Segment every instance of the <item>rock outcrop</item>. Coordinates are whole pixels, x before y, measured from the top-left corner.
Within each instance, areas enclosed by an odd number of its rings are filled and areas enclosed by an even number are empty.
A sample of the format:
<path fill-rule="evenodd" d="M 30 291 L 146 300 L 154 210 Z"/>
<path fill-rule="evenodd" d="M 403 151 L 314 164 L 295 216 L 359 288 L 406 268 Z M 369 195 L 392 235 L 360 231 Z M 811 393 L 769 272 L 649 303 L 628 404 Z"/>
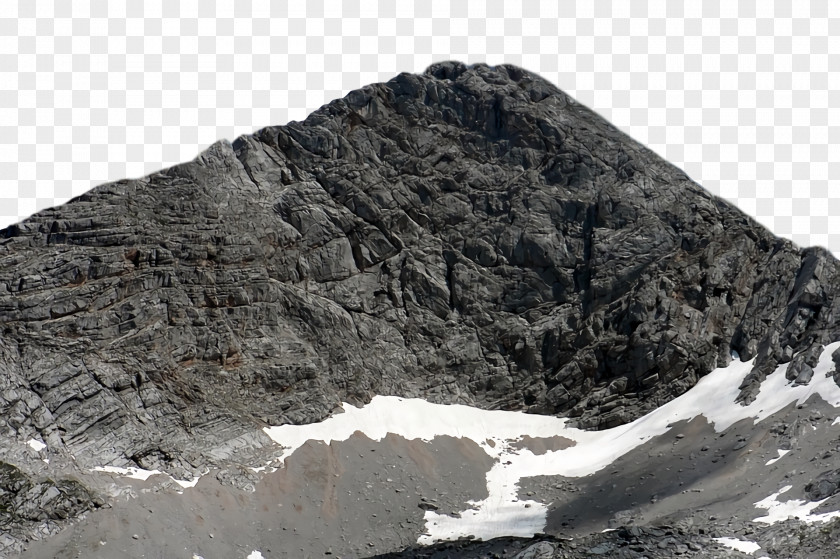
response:
<path fill-rule="evenodd" d="M 646 527 L 624 526 L 614 530 L 572 540 L 559 539 L 544 535 L 529 539 L 511 538 L 500 538 L 484 542 L 461 540 L 424 547 L 414 547 L 398 552 L 378 555 L 373 559 L 447 559 L 455 557 L 466 559 L 589 559 L 596 557 L 627 559 L 669 559 L 675 557 L 705 559 L 710 557 L 740 559 L 751 556 L 761 556 L 765 551 L 775 557 L 806 557 L 818 559 L 832 556 L 840 543 L 840 521 L 835 520 L 824 525 L 814 526 L 790 521 L 761 531 L 761 540 L 766 541 L 760 551 L 750 552 L 752 541 L 728 537 L 711 537 L 720 530 L 715 527 L 710 528 L 663 526 Z M 739 551 L 737 543 L 748 544 Z M 720 540 L 730 540 L 729 545 Z"/>
<path fill-rule="evenodd" d="M 628 559 L 670 559 L 674 557 L 695 558 L 742 559 L 745 553 L 731 549 L 712 538 L 706 530 L 694 527 L 686 528 L 666 525 L 653 527 L 624 526 L 607 532 L 593 534 L 584 538 L 560 539 L 544 535 L 530 539 L 510 538 L 500 538 L 484 542 L 464 540 L 443 543 L 423 548 L 418 546 L 398 552 L 379 555 L 372 559 L 448 559 L 456 557 L 464 559 L 589 559 L 598 557 Z"/>
<path fill-rule="evenodd" d="M 360 404 L 379 394 L 569 416 L 582 428 L 602 429 L 630 421 L 685 392 L 704 375 L 737 356 L 757 361 L 742 385 L 742 399 L 749 402 L 760 381 L 780 363 L 790 362 L 788 378 L 807 385 L 822 346 L 839 338 L 838 263 L 825 249 L 801 249 L 777 237 L 538 76 L 516 67 L 443 63 L 354 91 L 300 121 L 215 144 L 194 160 L 142 178 L 106 184 L 0 232 L 0 446 L 10 450 L 33 438 L 87 468 L 109 464 L 159 469 L 186 480 L 204 467 L 260 451 L 260 426 L 320 421 L 342 401 Z"/>

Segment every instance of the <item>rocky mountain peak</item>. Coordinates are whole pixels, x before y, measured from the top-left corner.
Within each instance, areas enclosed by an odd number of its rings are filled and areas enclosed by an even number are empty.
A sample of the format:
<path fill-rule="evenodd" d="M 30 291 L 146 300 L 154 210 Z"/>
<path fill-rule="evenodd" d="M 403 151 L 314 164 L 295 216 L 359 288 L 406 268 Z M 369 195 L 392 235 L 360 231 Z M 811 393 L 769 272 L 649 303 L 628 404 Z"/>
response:
<path fill-rule="evenodd" d="M 707 193 L 680 171 L 535 74 L 510 65 L 492 66 L 445 62 L 351 92 L 298 121 L 215 144 L 192 161 L 137 179 L 108 184 L 0 232 L 0 413 L 5 441 L 40 440 L 86 467 L 109 465 L 157 469 L 181 478 L 236 457 L 260 456 L 262 426 L 320 421 L 344 402 L 363 405 L 376 395 L 415 397 L 434 402 L 566 416 L 583 429 L 602 429 L 624 424 L 686 392 L 711 370 L 736 358 L 756 363 L 741 385 L 741 400 L 749 404 L 765 375 L 786 362 L 790 379 L 807 385 L 823 346 L 838 339 L 837 261 L 823 248 L 803 249 L 777 238 L 728 203 Z"/>

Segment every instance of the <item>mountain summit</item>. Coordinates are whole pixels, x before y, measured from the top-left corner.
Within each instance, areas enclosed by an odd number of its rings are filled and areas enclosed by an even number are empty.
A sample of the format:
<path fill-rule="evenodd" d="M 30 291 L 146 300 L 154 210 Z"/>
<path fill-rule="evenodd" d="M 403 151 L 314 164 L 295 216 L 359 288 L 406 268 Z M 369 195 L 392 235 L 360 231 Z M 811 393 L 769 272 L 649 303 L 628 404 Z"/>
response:
<path fill-rule="evenodd" d="M 792 387 L 810 385 L 825 347 L 840 339 L 839 263 L 823 248 L 801 249 L 767 231 L 730 204 L 706 192 L 681 172 L 540 77 L 517 67 L 442 63 L 352 92 L 298 121 L 215 144 L 194 160 L 139 179 L 112 182 L 0 232 L 0 450 L 0 518 L 7 517 L 9 551 L 34 532 L 55 533 L 66 521 L 108 502 L 109 497 L 70 470 L 157 471 L 185 484 L 207 471 L 226 471 L 232 487 L 255 483 L 241 468 L 264 459 L 272 446 L 262 427 L 320 422 L 348 403 L 360 407 L 380 395 L 568 418 L 568 426 L 598 431 L 623 426 L 689 391 L 714 370 L 740 361 L 737 404 L 746 407 L 758 397 L 762 382 L 782 365 Z"/>

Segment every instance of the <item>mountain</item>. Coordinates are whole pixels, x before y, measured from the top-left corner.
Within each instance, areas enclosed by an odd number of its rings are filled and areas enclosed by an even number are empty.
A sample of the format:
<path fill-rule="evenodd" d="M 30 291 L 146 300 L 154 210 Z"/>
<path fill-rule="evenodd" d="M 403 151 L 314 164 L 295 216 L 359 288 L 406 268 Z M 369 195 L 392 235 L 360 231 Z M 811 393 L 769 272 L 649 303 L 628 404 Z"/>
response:
<path fill-rule="evenodd" d="M 824 248 L 801 248 L 779 238 L 535 74 L 516 67 L 442 63 L 352 92 L 298 121 L 215 144 L 194 160 L 136 180 L 112 182 L 0 232 L 0 503 L 0 552 L 89 557 L 179 552 L 187 557 L 202 545 L 223 557 L 247 556 L 239 537 L 262 538 L 249 556 L 431 554 L 435 548 L 412 548 L 434 525 L 457 524 L 452 537 L 481 534 L 529 537 L 546 530 L 544 540 L 516 540 L 527 557 L 643 554 L 648 541 L 665 556 L 744 556 L 718 538 L 751 536 L 783 551 L 801 533 L 836 538 L 833 516 L 813 520 L 840 484 L 832 464 L 840 337 L 839 264 Z M 518 521 L 463 528 L 466 511 L 496 494 L 487 472 L 530 456 L 559 456 L 574 446 L 581 466 L 573 472 L 554 464 L 542 478 L 525 469 L 510 474 Z M 795 523 L 752 523 L 759 494 L 775 512 L 784 480 L 796 481 L 795 493 L 814 503 Z M 319 425 L 350 425 L 360 407 L 358 428 L 339 437 Z M 205 522 L 219 532 L 203 543 L 196 539 Z M 534 431 L 493 435 L 511 423 Z M 441 550 L 468 556 L 468 542 Z M 754 458 L 778 452 L 779 467 Z M 130 532 L 134 521 L 150 528 L 148 536 Z M 567 536 L 594 543 L 571 548 Z M 707 500 L 696 485 L 714 485 Z M 595 460 L 598 448 L 619 449 Z M 717 512 L 697 518 L 699 507 Z"/>

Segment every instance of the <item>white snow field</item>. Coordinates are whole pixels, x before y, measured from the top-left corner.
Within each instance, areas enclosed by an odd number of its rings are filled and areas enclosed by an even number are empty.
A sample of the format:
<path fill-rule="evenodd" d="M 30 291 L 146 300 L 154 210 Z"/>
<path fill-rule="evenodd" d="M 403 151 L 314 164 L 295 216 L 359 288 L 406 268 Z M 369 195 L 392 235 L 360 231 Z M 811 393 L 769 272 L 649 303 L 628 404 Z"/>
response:
<path fill-rule="evenodd" d="M 380 440 L 390 433 L 409 439 L 431 440 L 438 436 L 466 437 L 479 445 L 497 461 L 486 477 L 488 498 L 470 503 L 473 507 L 461 512 L 459 518 L 427 511 L 425 515 L 427 532 L 417 540 L 421 544 L 470 536 L 482 539 L 504 536 L 529 537 L 545 529 L 547 507 L 540 502 L 517 499 L 517 485 L 523 477 L 550 475 L 580 477 L 596 472 L 645 442 L 668 431 L 671 424 L 703 415 L 719 433 L 740 420 L 753 417 L 756 423 L 774 414 L 793 402 L 803 403 L 815 393 L 835 408 L 840 406 L 840 389 L 830 375 L 834 367 L 830 354 L 840 346 L 839 341 L 824 348 L 811 383 L 796 387 L 784 378 L 787 365 L 779 366 L 762 384 L 756 399 L 748 407 L 735 403 L 740 383 L 753 366 L 753 361 L 741 362 L 737 357 L 728 367 L 715 369 L 688 392 L 631 423 L 603 431 L 593 432 L 566 427 L 566 419 L 518 412 L 488 411 L 461 405 L 437 405 L 418 399 L 377 396 L 362 409 L 343 403 L 344 412 L 319 423 L 299 426 L 289 425 L 265 428 L 265 432 L 284 449 L 280 459 L 284 460 L 308 440 L 344 441 L 357 431 L 374 440 Z M 510 445 L 525 435 L 535 438 L 563 437 L 576 442 L 571 447 L 538 455 Z M 771 512 L 762 522 L 788 512 L 772 495 L 756 505 Z M 821 519 L 823 514 L 807 518 Z"/>

